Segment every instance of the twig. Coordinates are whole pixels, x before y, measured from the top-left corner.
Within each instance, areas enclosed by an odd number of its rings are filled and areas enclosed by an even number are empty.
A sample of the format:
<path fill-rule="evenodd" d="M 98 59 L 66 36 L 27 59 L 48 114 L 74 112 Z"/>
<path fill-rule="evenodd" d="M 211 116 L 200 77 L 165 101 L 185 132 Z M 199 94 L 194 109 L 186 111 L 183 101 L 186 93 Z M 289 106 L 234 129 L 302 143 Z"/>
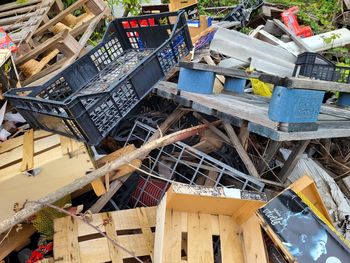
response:
<path fill-rule="evenodd" d="M 270 167 L 269 165 L 261 155 L 257 149 L 254 144 L 248 136 L 248 139 L 250 142 L 252 146 L 257 153 L 261 159 L 266 165 L 273 175 L 279 182 L 283 184 L 283 183 L 280 179 Z"/>
<path fill-rule="evenodd" d="M 137 257 L 133 252 L 118 244 L 115 240 L 111 238 L 97 227 L 89 222 L 88 220 L 84 219 L 84 213 L 81 217 L 81 215 L 76 215 L 69 212 L 62 208 L 48 203 L 44 203 L 36 201 L 27 201 L 27 203 L 39 204 L 43 206 L 47 206 L 67 215 L 71 216 L 77 220 L 79 220 L 85 223 L 94 229 L 100 234 L 106 238 L 116 246 L 118 247 L 130 255 L 138 261 L 138 262 L 143 263 L 145 263 Z"/>

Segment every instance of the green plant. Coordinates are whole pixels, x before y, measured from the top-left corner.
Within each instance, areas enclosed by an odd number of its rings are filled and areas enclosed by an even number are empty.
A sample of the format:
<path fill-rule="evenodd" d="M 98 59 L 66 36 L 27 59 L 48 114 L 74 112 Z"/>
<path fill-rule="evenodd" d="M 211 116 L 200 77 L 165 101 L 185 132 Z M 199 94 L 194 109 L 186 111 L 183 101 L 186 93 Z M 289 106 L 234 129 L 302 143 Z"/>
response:
<path fill-rule="evenodd" d="M 113 6 L 121 4 L 122 5 L 124 9 L 124 13 L 123 16 L 127 16 L 129 13 L 133 15 L 137 15 L 140 11 L 142 2 L 142 0 L 109 0 L 107 1 L 110 8 L 112 9 Z M 148 2 L 147 0 L 145 1 Z"/>

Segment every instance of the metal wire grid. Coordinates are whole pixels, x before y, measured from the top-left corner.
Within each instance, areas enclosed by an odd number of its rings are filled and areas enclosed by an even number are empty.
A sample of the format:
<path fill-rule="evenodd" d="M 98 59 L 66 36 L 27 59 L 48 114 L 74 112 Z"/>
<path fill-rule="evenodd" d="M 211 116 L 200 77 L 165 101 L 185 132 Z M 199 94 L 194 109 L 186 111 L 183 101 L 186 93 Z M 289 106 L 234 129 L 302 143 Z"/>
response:
<path fill-rule="evenodd" d="M 131 196 L 133 207 L 142 206 L 148 206 L 141 200 L 153 200 L 154 204 L 158 204 L 168 188 L 171 181 L 178 181 L 192 185 L 209 185 L 215 187 L 234 187 L 243 190 L 263 191 L 264 184 L 256 179 L 237 170 L 189 146 L 182 142 L 178 142 L 168 146 L 159 148 L 155 152 L 150 153 L 147 158 L 149 161 L 147 166 L 143 161 L 142 169 L 148 173 L 156 175 L 163 178 L 166 176 L 168 180 L 162 185 L 158 182 L 154 182 L 151 176 L 144 173 L 143 178 L 144 182 L 138 185 L 136 190 L 137 196 Z M 138 140 L 145 143 L 156 130 L 143 123 L 136 121 L 129 135 L 125 144 L 126 146 L 132 140 Z M 147 192 L 146 188 L 150 183 L 153 189 L 152 193 Z M 211 172 L 211 177 L 208 172 Z"/>

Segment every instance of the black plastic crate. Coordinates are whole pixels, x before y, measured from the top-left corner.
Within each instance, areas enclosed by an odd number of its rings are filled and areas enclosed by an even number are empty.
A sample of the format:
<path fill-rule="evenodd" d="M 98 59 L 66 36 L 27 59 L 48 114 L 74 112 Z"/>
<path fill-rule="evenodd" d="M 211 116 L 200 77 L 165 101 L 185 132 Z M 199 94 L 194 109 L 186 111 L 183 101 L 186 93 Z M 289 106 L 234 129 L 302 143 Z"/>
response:
<path fill-rule="evenodd" d="M 350 67 L 337 66 L 331 61 L 319 54 L 310 52 L 306 52 L 299 55 L 295 64 L 296 64 L 294 69 L 293 76 L 304 76 L 313 79 L 323 80 L 328 81 L 344 83 L 350 83 Z"/>
<path fill-rule="evenodd" d="M 184 56 L 192 49 L 192 45 L 185 17 L 183 12 L 175 12 L 116 19 L 110 23 L 101 43 L 60 73 L 41 86 L 10 89 L 5 96 L 14 107 L 19 111 L 32 127 L 38 128 L 67 136 L 86 142 L 91 145 L 97 145 L 119 122 L 131 110 L 145 97 L 156 83 Z"/>

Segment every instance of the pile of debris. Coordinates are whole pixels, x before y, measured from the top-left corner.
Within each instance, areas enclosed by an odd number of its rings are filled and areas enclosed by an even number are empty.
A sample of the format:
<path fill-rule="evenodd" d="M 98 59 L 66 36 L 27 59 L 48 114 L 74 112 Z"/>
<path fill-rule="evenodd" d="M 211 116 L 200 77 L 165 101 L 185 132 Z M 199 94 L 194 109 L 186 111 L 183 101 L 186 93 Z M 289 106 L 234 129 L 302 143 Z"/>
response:
<path fill-rule="evenodd" d="M 350 121 L 350 67 L 335 62 L 324 53 L 335 47 L 347 47 L 350 43 L 350 30 L 343 28 L 315 35 L 312 28 L 298 23 L 297 6 L 283 8 L 260 1 L 241 1 L 237 6 L 225 7 L 227 14 L 219 18 L 200 14 L 197 0 L 181 1 L 171 0 L 169 4 L 144 5 L 139 16 L 110 18 L 117 13 L 114 5 L 111 11 L 103 0 L 79 0 L 65 8 L 60 0 L 30 0 L 0 5 L 1 62 L 0 161 L 0 258 L 7 262 L 234 262 L 350 262 Z M 105 27 L 105 32 L 101 40 L 92 47 L 89 40 L 95 31 Z M 258 23 L 249 34 L 243 34 L 241 29 Z"/>

